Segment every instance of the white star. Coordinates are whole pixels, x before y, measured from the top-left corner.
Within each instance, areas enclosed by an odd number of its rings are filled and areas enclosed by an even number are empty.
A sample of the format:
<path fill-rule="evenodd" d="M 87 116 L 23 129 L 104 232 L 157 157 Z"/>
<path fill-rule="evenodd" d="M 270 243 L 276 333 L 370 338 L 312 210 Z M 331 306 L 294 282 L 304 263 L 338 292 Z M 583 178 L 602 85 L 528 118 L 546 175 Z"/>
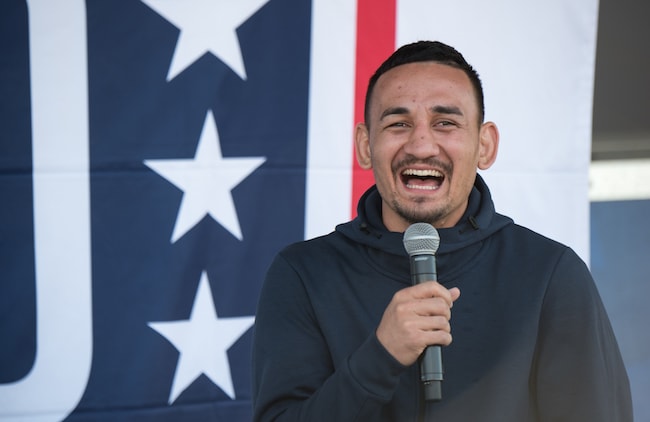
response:
<path fill-rule="evenodd" d="M 227 351 L 254 323 L 254 317 L 250 316 L 227 318 L 219 318 L 214 305 L 207 275 L 203 271 L 189 320 L 184 320 L 165 322 L 151 322 L 147 324 L 167 339 L 179 352 L 179 357 L 169 398 L 169 404 L 173 403 L 183 391 L 193 383 L 203 373 L 225 392 L 232 399 L 236 399 L 228 360 Z"/>
<path fill-rule="evenodd" d="M 188 159 L 144 160 L 145 164 L 184 192 L 171 240 L 172 244 L 193 227 L 206 215 L 211 216 L 239 240 L 243 239 L 231 191 L 265 161 L 265 157 L 237 158 L 223 158 L 222 155 L 215 121 L 211 111 L 208 111 L 194 158 Z"/>
<path fill-rule="evenodd" d="M 173 58 L 167 76 L 168 81 L 172 79 L 204 54 L 210 52 L 220 59 L 242 78 L 246 80 L 246 72 L 236 30 L 265 4 L 270 0 L 239 0 L 235 1 L 193 0 L 141 0 L 146 4 L 178 28 L 180 32 Z"/>

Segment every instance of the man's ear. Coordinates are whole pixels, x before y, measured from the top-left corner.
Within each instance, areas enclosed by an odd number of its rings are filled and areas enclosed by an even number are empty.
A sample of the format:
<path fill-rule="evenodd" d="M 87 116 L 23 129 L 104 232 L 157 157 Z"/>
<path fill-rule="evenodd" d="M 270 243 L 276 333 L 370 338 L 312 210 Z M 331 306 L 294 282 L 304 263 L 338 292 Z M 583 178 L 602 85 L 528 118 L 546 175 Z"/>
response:
<path fill-rule="evenodd" d="M 355 128 L 355 149 L 357 161 L 360 167 L 367 170 L 372 168 L 371 156 L 369 140 L 369 134 L 368 127 L 363 123 L 359 123 Z"/>
<path fill-rule="evenodd" d="M 499 138 L 499 134 L 497 126 L 492 122 L 487 122 L 482 124 L 479 133 L 479 148 L 478 169 L 485 170 L 492 166 L 496 159 L 498 150 Z"/>

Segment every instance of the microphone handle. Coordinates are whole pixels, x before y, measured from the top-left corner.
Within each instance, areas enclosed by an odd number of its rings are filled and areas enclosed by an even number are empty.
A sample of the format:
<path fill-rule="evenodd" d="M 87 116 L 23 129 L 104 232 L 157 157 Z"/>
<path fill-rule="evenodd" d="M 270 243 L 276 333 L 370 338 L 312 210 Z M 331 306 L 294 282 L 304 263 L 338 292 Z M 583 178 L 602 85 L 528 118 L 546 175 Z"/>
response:
<path fill-rule="evenodd" d="M 420 369 L 420 379 L 423 384 L 425 401 L 439 401 L 442 397 L 442 390 L 443 372 L 441 347 L 439 344 L 426 347 L 419 359 Z M 413 255 L 410 260 L 411 266 L 411 279 L 414 285 L 427 281 L 437 281 L 435 255 L 431 254 L 423 254 L 421 255 Z"/>

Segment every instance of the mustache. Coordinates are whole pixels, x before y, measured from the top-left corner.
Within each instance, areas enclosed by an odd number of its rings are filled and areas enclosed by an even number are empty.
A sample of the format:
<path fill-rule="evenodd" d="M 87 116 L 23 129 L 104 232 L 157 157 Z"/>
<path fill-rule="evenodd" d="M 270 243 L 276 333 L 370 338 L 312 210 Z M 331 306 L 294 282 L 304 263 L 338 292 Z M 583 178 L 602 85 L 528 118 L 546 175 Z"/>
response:
<path fill-rule="evenodd" d="M 453 171 L 453 164 L 445 162 L 433 157 L 430 157 L 425 159 L 421 159 L 411 155 L 410 155 L 395 163 L 391 167 L 394 173 L 398 172 L 400 168 L 401 169 L 413 166 L 417 164 L 424 165 L 431 167 L 437 168 L 441 170 L 446 174 L 451 174 Z"/>

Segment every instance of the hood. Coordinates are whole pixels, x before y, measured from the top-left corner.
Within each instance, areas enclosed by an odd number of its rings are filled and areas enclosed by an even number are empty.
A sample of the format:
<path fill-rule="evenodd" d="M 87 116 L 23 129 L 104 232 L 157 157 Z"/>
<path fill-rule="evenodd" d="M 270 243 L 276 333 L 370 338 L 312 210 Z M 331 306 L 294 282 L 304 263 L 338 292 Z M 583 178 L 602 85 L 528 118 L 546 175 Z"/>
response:
<path fill-rule="evenodd" d="M 440 246 L 437 253 L 438 256 L 458 251 L 478 243 L 504 227 L 513 223 L 512 219 L 496 213 L 489 189 L 481 176 L 477 174 L 474 186 L 470 194 L 468 205 L 464 215 L 453 228 L 437 229 L 440 236 Z M 382 221 L 381 198 L 375 186 L 371 186 L 359 200 L 357 211 L 358 215 L 353 221 L 336 226 L 336 231 L 354 241 L 393 255 L 408 256 L 403 245 L 403 233 L 391 232 L 387 230 Z"/>

